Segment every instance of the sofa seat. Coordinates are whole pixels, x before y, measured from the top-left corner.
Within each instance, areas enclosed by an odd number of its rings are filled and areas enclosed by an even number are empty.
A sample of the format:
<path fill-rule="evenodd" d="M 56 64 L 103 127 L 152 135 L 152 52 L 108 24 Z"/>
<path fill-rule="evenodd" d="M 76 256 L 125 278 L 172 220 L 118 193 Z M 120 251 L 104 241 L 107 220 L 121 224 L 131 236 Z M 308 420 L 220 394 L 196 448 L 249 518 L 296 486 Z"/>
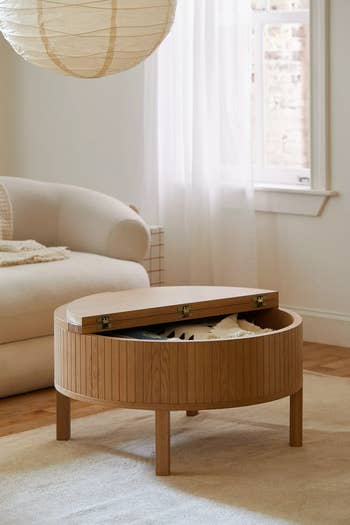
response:
<path fill-rule="evenodd" d="M 45 263 L 29 264 L 2 268 L 0 274 L 0 344 L 45 336 L 53 334 L 53 312 L 59 306 L 83 296 L 105 291 L 115 291 L 133 288 L 143 288 L 149 286 L 149 279 L 146 271 L 142 265 L 136 262 L 111 258 L 96 254 L 77 252 L 71 252 L 71 257 L 65 260 Z"/>

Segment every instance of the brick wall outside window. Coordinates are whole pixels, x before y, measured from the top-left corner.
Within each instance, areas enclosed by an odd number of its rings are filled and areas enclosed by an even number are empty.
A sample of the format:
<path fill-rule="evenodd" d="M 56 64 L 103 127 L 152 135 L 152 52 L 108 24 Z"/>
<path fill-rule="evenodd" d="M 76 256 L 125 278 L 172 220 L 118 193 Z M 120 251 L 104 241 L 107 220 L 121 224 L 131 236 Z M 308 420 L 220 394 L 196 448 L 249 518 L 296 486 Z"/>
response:
<path fill-rule="evenodd" d="M 276 23 L 276 13 L 295 13 L 309 10 L 309 0 L 251 0 L 254 12 L 266 13 L 262 33 L 262 42 L 253 47 L 255 51 L 253 58 L 253 130 L 255 137 L 254 158 L 261 164 L 261 168 L 310 169 L 310 136 L 311 132 L 310 103 L 310 33 L 308 24 L 285 21 Z M 261 102 L 260 109 L 255 100 Z M 256 77 L 259 70 L 261 78 Z M 269 22 L 269 13 L 271 13 L 271 22 Z"/>

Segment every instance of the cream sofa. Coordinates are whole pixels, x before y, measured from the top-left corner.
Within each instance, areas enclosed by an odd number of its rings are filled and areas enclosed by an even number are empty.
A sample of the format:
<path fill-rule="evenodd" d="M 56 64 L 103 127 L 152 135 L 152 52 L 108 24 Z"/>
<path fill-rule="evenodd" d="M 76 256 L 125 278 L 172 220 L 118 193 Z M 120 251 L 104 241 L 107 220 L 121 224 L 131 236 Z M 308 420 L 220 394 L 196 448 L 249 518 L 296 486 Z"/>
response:
<path fill-rule="evenodd" d="M 141 264 L 149 244 L 149 231 L 142 219 L 130 208 L 116 199 L 93 191 L 73 186 L 9 177 L 0 177 L 0 184 L 8 203 L 7 218 L 12 215 L 11 228 L 7 223 L 7 235 L 19 240 L 34 239 L 48 246 L 67 246 L 71 251 L 71 256 L 68 260 L 0 268 L 0 397 L 46 387 L 53 385 L 53 313 L 56 307 L 82 296 L 99 292 L 149 286 L 149 279 L 146 271 Z"/>

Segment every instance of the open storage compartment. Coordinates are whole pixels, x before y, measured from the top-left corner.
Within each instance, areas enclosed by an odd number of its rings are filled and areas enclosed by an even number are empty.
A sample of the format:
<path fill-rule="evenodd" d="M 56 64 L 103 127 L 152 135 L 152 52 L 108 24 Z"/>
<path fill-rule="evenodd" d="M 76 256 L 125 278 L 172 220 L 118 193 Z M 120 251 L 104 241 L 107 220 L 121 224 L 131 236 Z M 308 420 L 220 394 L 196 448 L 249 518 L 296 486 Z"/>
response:
<path fill-rule="evenodd" d="M 122 339 L 133 339 L 137 340 L 170 342 L 207 341 L 254 337 L 258 335 L 265 335 L 270 332 L 286 327 L 293 322 L 293 317 L 289 314 L 276 308 L 272 308 L 267 310 L 256 311 L 204 318 L 194 319 L 185 319 L 177 322 L 151 325 L 107 331 L 103 331 L 104 336 Z"/>

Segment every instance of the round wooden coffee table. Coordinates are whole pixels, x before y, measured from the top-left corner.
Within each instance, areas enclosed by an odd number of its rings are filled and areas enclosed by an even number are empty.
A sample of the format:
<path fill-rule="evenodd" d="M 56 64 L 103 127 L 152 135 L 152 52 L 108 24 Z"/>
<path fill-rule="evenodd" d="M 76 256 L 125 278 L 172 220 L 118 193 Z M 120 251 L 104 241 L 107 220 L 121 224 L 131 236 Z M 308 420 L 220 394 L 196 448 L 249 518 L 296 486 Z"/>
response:
<path fill-rule="evenodd" d="M 115 338 L 102 334 L 82 334 L 69 332 L 67 320 L 67 307 L 63 306 L 55 311 L 55 385 L 57 392 L 57 440 L 66 440 L 70 439 L 70 398 L 93 403 L 100 403 L 126 408 L 155 410 L 156 424 L 156 475 L 170 475 L 170 411 L 183 410 L 189 415 L 195 415 L 200 410 L 236 407 L 268 402 L 290 395 L 290 446 L 302 446 L 302 320 L 296 313 L 276 308 L 262 310 L 254 313 L 254 318 L 260 326 L 274 328 L 273 332 L 242 339 L 195 341 L 155 341 Z"/>

